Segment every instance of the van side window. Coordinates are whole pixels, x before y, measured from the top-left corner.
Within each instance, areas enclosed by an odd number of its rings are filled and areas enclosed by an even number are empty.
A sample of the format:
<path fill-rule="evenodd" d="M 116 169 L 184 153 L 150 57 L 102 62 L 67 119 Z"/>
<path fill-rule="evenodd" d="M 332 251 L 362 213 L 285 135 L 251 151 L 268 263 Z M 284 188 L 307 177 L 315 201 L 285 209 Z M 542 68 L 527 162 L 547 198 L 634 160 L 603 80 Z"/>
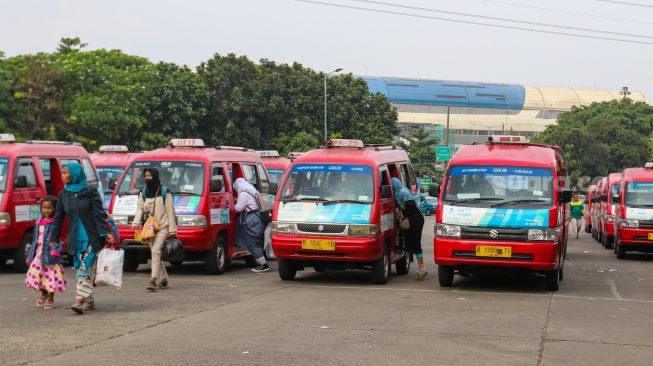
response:
<path fill-rule="evenodd" d="M 52 172 L 52 163 L 51 159 L 41 158 L 39 161 L 39 166 L 44 179 L 47 195 L 53 195 Z"/>
<path fill-rule="evenodd" d="M 222 166 L 222 164 L 214 164 L 212 168 L 211 181 L 215 179 L 221 180 L 222 182 L 222 189 L 218 192 L 225 192 L 225 187 L 224 170 Z M 217 192 L 212 190 L 211 192 Z"/>
<path fill-rule="evenodd" d="M 22 158 L 18 159 L 16 163 L 14 177 L 22 176 L 26 177 L 27 184 L 27 188 L 33 188 L 37 187 L 36 179 L 33 162 L 31 158 Z"/>
<path fill-rule="evenodd" d="M 401 172 L 402 176 L 404 179 L 404 183 L 409 189 L 412 185 L 416 184 L 416 180 L 412 182 L 412 178 L 411 175 L 409 171 L 409 167 L 407 163 L 403 163 L 405 164 L 401 164 Z"/>
<path fill-rule="evenodd" d="M 260 177 L 261 187 L 260 192 L 266 194 L 269 192 L 269 183 L 268 176 L 267 176 L 265 168 L 260 164 L 257 165 L 259 179 Z"/>
<path fill-rule="evenodd" d="M 379 180 L 381 188 L 382 186 L 391 185 L 389 175 L 387 169 L 384 167 L 383 167 L 379 169 L 379 175 L 380 179 Z"/>
<path fill-rule="evenodd" d="M 407 164 L 409 176 L 413 185 L 416 185 L 417 183 L 417 178 L 414 170 L 412 166 L 413 165 L 409 163 Z"/>
<path fill-rule="evenodd" d="M 259 180 L 258 179 L 258 174 L 256 170 L 256 166 L 254 165 L 247 165 L 243 164 L 242 167 L 243 169 L 244 179 L 251 184 L 260 192 Z"/>

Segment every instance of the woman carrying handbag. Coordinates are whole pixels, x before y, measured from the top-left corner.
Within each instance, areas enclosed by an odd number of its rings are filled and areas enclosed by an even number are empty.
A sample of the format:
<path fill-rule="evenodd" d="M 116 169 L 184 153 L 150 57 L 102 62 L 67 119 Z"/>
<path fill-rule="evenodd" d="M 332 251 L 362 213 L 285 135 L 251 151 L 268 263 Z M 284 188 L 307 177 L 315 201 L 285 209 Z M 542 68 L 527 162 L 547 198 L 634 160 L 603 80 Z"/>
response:
<path fill-rule="evenodd" d="M 169 285 L 167 272 L 161 257 L 161 252 L 166 239 L 177 235 L 176 217 L 174 207 L 174 201 L 172 195 L 165 186 L 162 185 L 159 179 L 159 171 L 154 168 L 148 168 L 143 170 L 143 175 L 146 186 L 139 196 L 137 207 L 137 211 L 132 226 L 135 232 L 143 222 L 148 226 L 150 225 L 154 231 L 154 237 L 147 242 L 151 250 L 151 278 L 146 287 L 147 290 L 152 291 L 159 289 L 167 289 Z"/>
<path fill-rule="evenodd" d="M 412 194 L 408 188 L 404 186 L 398 178 L 392 177 L 391 181 L 395 197 L 395 201 L 400 213 L 399 222 L 399 228 L 403 237 L 405 249 L 409 252 L 415 255 L 419 266 L 419 270 L 415 275 L 414 279 L 420 281 L 425 279 L 428 274 L 425 268 L 421 243 L 421 239 L 424 222 L 423 216 Z M 401 258 L 401 254 L 395 254 L 391 260 L 395 261 Z"/>

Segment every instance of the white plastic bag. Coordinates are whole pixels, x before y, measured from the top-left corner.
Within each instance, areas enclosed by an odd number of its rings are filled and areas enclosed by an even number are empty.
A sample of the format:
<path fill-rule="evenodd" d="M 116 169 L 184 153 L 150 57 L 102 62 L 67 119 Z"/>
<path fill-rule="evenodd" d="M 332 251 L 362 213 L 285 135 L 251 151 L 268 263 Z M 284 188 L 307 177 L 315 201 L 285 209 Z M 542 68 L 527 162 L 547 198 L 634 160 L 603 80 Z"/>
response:
<path fill-rule="evenodd" d="M 120 290 L 122 283 L 122 276 L 124 257 L 124 252 L 122 249 L 118 250 L 110 249 L 102 249 L 98 256 L 95 284 L 98 286 L 114 286 Z"/>

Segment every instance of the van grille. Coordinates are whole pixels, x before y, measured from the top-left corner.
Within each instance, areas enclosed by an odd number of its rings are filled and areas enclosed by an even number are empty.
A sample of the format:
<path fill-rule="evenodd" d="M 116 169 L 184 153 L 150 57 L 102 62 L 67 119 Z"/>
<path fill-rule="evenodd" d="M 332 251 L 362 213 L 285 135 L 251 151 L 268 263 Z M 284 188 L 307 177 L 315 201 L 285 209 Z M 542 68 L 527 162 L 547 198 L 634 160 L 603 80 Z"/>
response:
<path fill-rule="evenodd" d="M 481 227 L 477 227 L 461 226 L 461 236 L 463 239 L 482 240 L 512 241 L 528 241 L 528 229 L 515 229 L 503 228 Z M 498 237 L 492 237 L 489 232 L 495 229 L 498 233 Z"/>
<path fill-rule="evenodd" d="M 453 251 L 453 258 L 471 258 L 486 259 L 506 261 L 524 261 L 524 260 L 528 261 L 532 261 L 534 258 L 532 254 L 516 253 L 512 253 L 512 256 L 510 258 L 494 257 L 477 257 L 475 251 Z"/>
<path fill-rule="evenodd" d="M 319 234 L 346 234 L 347 226 L 346 224 L 331 224 L 309 223 L 296 223 L 297 231 L 304 233 Z"/>

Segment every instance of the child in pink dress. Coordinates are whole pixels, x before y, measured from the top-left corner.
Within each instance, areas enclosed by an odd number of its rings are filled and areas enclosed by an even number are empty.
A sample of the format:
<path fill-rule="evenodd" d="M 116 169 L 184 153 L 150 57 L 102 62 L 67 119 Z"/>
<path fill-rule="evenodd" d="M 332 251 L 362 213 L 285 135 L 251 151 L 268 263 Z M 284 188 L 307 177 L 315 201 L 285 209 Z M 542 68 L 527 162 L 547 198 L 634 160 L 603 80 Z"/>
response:
<path fill-rule="evenodd" d="M 30 265 L 26 275 L 26 284 L 28 289 L 41 292 L 41 296 L 37 299 L 36 306 L 45 309 L 52 309 L 54 306 L 54 294 L 66 290 L 67 284 L 64 275 L 64 271 L 61 244 L 52 245 L 50 236 L 57 199 L 52 196 L 48 196 L 41 201 L 41 218 L 36 222 L 36 226 L 34 230 L 34 238 L 29 251 L 27 262 Z"/>

